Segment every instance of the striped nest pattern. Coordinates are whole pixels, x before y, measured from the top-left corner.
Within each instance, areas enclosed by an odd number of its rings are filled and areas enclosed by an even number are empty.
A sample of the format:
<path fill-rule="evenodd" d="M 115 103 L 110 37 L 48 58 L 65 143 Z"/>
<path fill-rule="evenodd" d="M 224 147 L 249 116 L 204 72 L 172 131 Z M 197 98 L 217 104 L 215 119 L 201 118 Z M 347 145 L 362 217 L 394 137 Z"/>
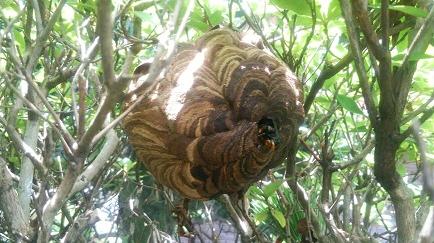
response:
<path fill-rule="evenodd" d="M 138 158 L 153 175 L 158 182 L 178 192 L 185 198 L 206 200 L 224 193 L 230 194 L 240 192 L 265 175 L 268 170 L 282 162 L 291 145 L 291 138 L 297 134 L 298 127 L 303 118 L 301 83 L 287 67 L 265 51 L 251 44 L 243 42 L 239 33 L 224 28 L 211 31 L 203 35 L 191 46 L 178 51 L 162 79 L 147 91 L 146 98 L 125 117 L 123 124 L 125 130 Z M 126 98 L 124 109 L 128 108 L 144 90 Z"/>

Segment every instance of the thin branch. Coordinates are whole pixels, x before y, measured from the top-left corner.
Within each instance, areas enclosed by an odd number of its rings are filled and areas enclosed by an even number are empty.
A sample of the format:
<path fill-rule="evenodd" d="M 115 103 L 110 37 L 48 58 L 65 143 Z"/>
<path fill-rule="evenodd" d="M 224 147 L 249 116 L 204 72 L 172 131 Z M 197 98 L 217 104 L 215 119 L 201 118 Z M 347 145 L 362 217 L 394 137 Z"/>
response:
<path fill-rule="evenodd" d="M 434 31 L 434 8 L 431 8 L 430 12 L 429 13 L 421 27 L 418 31 L 409 47 L 409 49 L 403 60 L 403 64 L 409 62 L 414 61 L 416 61 L 411 59 L 416 55 L 419 54 L 424 53 L 428 46 L 432 38 Z"/>
<path fill-rule="evenodd" d="M 331 167 L 330 170 L 334 172 L 335 171 L 344 169 L 348 167 L 359 163 L 371 152 L 375 145 L 375 143 L 374 139 L 372 139 L 368 141 L 365 147 L 362 151 L 351 159 L 351 160 L 344 163 L 336 164 Z"/>
<path fill-rule="evenodd" d="M 140 86 L 140 87 L 130 93 L 140 93 L 144 91 L 125 111 L 99 132 L 93 138 L 91 145 L 92 146 L 98 141 L 111 129 L 115 126 L 127 115 L 147 97 L 149 93 L 148 91 L 152 90 L 157 83 L 159 75 L 165 68 L 175 54 L 175 48 L 177 41 L 181 35 L 186 25 L 189 16 L 191 12 L 194 5 L 194 1 L 190 0 L 187 9 L 183 18 L 180 24 L 174 40 L 170 41 L 169 40 L 168 35 L 173 30 L 169 29 L 166 33 L 166 38 L 162 38 L 162 41 L 160 41 L 159 49 L 149 69 L 149 72 L 146 79 Z M 124 76 L 118 76 L 116 83 L 123 84 L 127 84 Z M 165 40 L 170 42 L 166 43 L 165 44 Z"/>
<path fill-rule="evenodd" d="M 33 49 L 31 53 L 30 51 L 30 55 L 26 60 L 26 70 L 30 71 L 31 70 L 32 70 L 38 58 L 39 58 L 46 41 L 47 41 L 49 35 L 52 29 L 60 16 L 62 8 L 66 2 L 66 0 L 61 0 L 58 5 L 53 14 L 50 18 L 45 28 L 38 36 L 34 43 Z"/>
<path fill-rule="evenodd" d="M 322 215 L 323 215 L 324 221 L 328 229 L 333 233 L 332 235 L 335 241 L 339 243 L 344 243 L 345 241 L 346 235 L 345 237 L 345 232 L 337 227 L 336 224 L 336 223 L 331 214 L 327 204 L 323 204 L 318 206 L 318 208 Z"/>
<path fill-rule="evenodd" d="M 14 143 L 16 147 L 17 148 L 21 150 L 24 154 L 26 156 L 31 160 L 34 165 L 40 171 L 45 173 L 46 169 L 43 163 L 41 156 L 37 154 L 33 148 L 28 145 L 22 140 L 20 135 L 16 132 L 14 127 L 12 127 L 10 123 L 9 125 L 6 120 L 1 116 L 0 117 L 0 122 L 5 128 L 11 139 Z"/>
<path fill-rule="evenodd" d="M 389 23 L 389 0 L 381 0 L 381 38 L 383 49 L 384 50 L 386 51 L 389 50 L 389 28 L 390 24 Z"/>
<path fill-rule="evenodd" d="M 80 137 L 84 134 L 85 126 L 85 120 L 86 100 L 86 80 L 81 76 L 78 83 L 79 98 L 78 107 L 79 108 L 78 115 L 78 137 Z"/>
<path fill-rule="evenodd" d="M 96 222 L 100 221 L 100 218 L 97 210 L 93 211 L 92 210 L 88 210 L 76 218 L 67 232 L 63 238 L 61 242 L 76 242 L 79 237 L 82 236 L 84 230 L 88 227 L 95 224 Z"/>
<path fill-rule="evenodd" d="M 299 140 L 300 142 L 310 153 L 318 163 L 321 163 L 321 159 L 317 153 L 301 138 Z"/>
<path fill-rule="evenodd" d="M 394 108 L 395 106 L 392 81 L 391 62 L 390 51 L 381 46 L 379 39 L 372 25 L 372 22 L 368 15 L 367 4 L 368 6 L 367 0 L 356 0 L 352 1 L 354 12 L 354 16 L 357 20 L 360 27 L 366 39 L 369 51 L 371 52 L 380 63 L 378 77 L 377 77 L 381 93 L 380 108 L 381 114 L 383 119 L 395 119 L 396 115 Z M 388 24 L 388 9 L 384 9 L 384 0 L 382 3 L 382 25 Z M 388 27 L 383 27 L 386 28 L 381 30 L 387 32 L 382 34 L 384 38 L 388 38 Z M 346 17 L 347 28 L 351 28 L 349 25 Z M 389 44 L 387 40 L 385 44 Z M 351 10 L 347 11 L 351 13 Z"/>
<path fill-rule="evenodd" d="M 8 81 L 6 81 L 6 83 L 16 96 L 19 100 L 23 101 L 24 104 L 33 112 L 50 125 L 59 136 L 61 140 L 67 154 L 72 155 L 72 151 L 68 149 L 70 148 L 62 135 L 62 133 L 57 126 L 54 125 L 35 105 L 26 98 Z"/>
<path fill-rule="evenodd" d="M 97 33 L 101 40 L 100 48 L 101 52 L 103 73 L 104 81 L 108 88 L 116 88 L 112 87 L 115 81 L 115 76 L 113 66 L 113 47 L 112 45 L 113 33 L 112 10 L 112 5 L 110 0 L 101 0 L 97 2 Z"/>
<path fill-rule="evenodd" d="M 307 114 L 317 94 L 324 84 L 326 80 L 332 77 L 346 67 L 353 61 L 353 57 L 351 53 L 348 53 L 337 63 L 333 66 L 325 66 L 316 80 L 312 86 L 307 97 L 306 98 L 304 105 L 305 114 Z"/>
<path fill-rule="evenodd" d="M 91 182 L 98 173 L 103 169 L 113 152 L 117 147 L 120 141 L 115 131 L 112 128 L 107 134 L 105 143 L 98 155 L 92 163 L 80 174 L 75 182 L 73 187 L 69 195 L 69 197 L 75 193 L 82 190 L 86 186 Z"/>
<path fill-rule="evenodd" d="M 422 243 L 430 243 L 434 237 L 434 226 L 433 228 L 434 222 L 434 206 L 431 206 L 425 222 L 421 230 L 420 235 L 419 242 Z"/>
<path fill-rule="evenodd" d="M 308 48 L 310 42 L 313 36 L 314 36 L 316 24 L 316 5 L 315 0 L 309 1 L 311 3 L 310 6 L 312 21 L 311 31 L 305 41 L 305 43 L 303 47 L 299 57 L 294 66 L 294 67 L 297 71 L 300 67 L 301 63 Z"/>
<path fill-rule="evenodd" d="M 230 215 L 237 228 L 241 233 L 244 239 L 245 238 L 249 238 L 253 235 L 253 230 L 250 226 L 248 222 L 243 218 L 240 217 L 243 215 L 238 214 L 231 202 L 230 198 L 227 194 L 223 194 L 223 195 L 219 197 L 220 201 L 224 204 L 226 209 Z"/>
<path fill-rule="evenodd" d="M 22 69 L 23 73 L 22 73 L 25 77 L 25 79 L 33 89 L 41 100 L 44 105 L 48 110 L 54 119 L 56 123 L 54 125 L 59 128 L 59 129 L 62 133 L 62 135 L 67 143 L 68 147 L 74 144 L 74 140 L 69 132 L 66 128 L 65 124 L 63 122 L 59 117 L 45 96 L 42 92 L 29 74 L 26 70 Z"/>
<path fill-rule="evenodd" d="M 76 127 L 77 127 L 79 131 L 81 131 L 81 126 L 84 131 L 84 124 L 80 124 L 79 120 L 84 119 L 84 117 L 80 117 L 75 106 L 76 102 L 75 101 L 75 88 L 79 80 L 83 79 L 82 75 L 84 71 L 89 64 L 90 63 L 90 59 L 96 54 L 97 47 L 99 42 L 99 37 L 96 37 L 95 39 L 87 50 L 83 54 L 80 61 L 81 63 L 74 75 L 71 85 L 71 94 L 73 103 L 74 119 L 75 117 Z M 82 109 L 81 105 L 79 108 Z M 81 134 L 80 132 L 78 133 Z"/>
<path fill-rule="evenodd" d="M 340 0 L 341 9 L 345 20 L 350 41 L 350 45 L 354 59 L 355 66 L 359 79 L 364 99 L 368 112 L 370 121 L 373 127 L 376 127 L 377 121 L 377 110 L 374 103 L 373 98 L 371 94 L 367 72 L 365 68 L 363 57 L 361 51 L 360 44 L 358 36 L 354 22 L 353 22 L 351 6 L 348 0 Z"/>
<path fill-rule="evenodd" d="M 420 124 L 418 120 L 414 120 L 411 126 L 412 128 L 413 136 L 416 142 L 416 143 L 420 157 L 421 162 L 423 167 L 423 180 L 424 190 L 428 193 L 431 200 L 434 201 L 434 168 L 433 164 L 428 162 L 428 159 L 426 153 L 426 145 L 421 133 L 420 128 Z"/>
<path fill-rule="evenodd" d="M 62 181 L 57 190 L 51 198 L 45 204 L 42 209 L 42 220 L 39 231 L 38 238 L 38 242 L 48 242 L 48 238 L 50 237 L 51 227 L 53 223 L 54 218 L 58 210 L 59 210 L 66 200 L 68 195 L 72 188 L 77 177 L 77 171 L 80 171 L 80 164 L 70 163 L 69 162 L 69 166 L 65 173 L 65 175 L 62 180 Z"/>
<path fill-rule="evenodd" d="M 25 5 L 17 14 L 14 19 L 9 22 L 5 29 L 1 32 L 0 39 L 0 47 L 1 49 L 4 37 L 8 35 L 14 26 L 15 23 L 19 21 L 22 16 L 26 11 L 27 9 Z"/>
<path fill-rule="evenodd" d="M 371 19 L 369 17 L 367 8 L 369 3 L 365 0 L 353 0 L 352 3 L 354 16 L 357 20 L 359 24 L 360 28 L 364 34 L 368 47 L 372 52 L 377 60 L 383 60 L 385 53 L 385 51 L 380 44 L 377 34 L 374 30 Z M 387 33 L 383 33 L 383 37 L 385 35 L 388 39 Z M 382 8 L 382 12 L 384 11 Z"/>
<path fill-rule="evenodd" d="M 71 150 L 69 146 L 71 146 L 74 142 L 74 140 L 71 135 L 66 128 L 64 124 L 59 117 L 42 92 L 38 86 L 33 80 L 31 76 L 27 70 L 22 67 L 24 66 L 21 65 L 19 60 L 12 50 L 9 50 L 9 56 L 11 57 L 10 60 L 14 63 L 15 67 L 19 70 L 24 77 L 24 78 L 41 100 L 42 102 L 48 110 L 54 119 L 55 121 L 55 127 L 58 127 L 61 132 L 63 138 L 65 139 L 68 150 Z"/>
<path fill-rule="evenodd" d="M 39 6 L 39 4 L 37 0 L 32 0 L 32 5 L 35 15 L 35 20 L 38 34 L 42 32 L 43 30 L 42 20 L 41 16 L 41 12 Z"/>
<path fill-rule="evenodd" d="M 433 106 L 423 112 L 422 116 L 419 119 L 419 123 L 422 124 L 431 117 L 433 116 L 434 112 L 434 106 Z M 412 132 L 412 128 L 410 125 L 405 131 L 400 134 L 399 139 L 400 142 L 404 141 Z"/>
<path fill-rule="evenodd" d="M 53 77 L 46 82 L 45 87 L 47 90 L 48 91 L 49 91 L 54 88 L 58 85 L 62 83 L 64 83 L 70 78 L 77 72 L 77 69 L 75 68 L 65 68 L 67 69 L 63 69 Z"/>
<path fill-rule="evenodd" d="M 258 25 L 247 13 L 244 9 L 239 0 L 237 0 L 236 3 L 238 6 L 250 27 L 255 31 L 255 33 L 259 35 L 266 46 L 272 53 L 274 56 L 278 56 L 279 57 L 283 60 L 283 57 L 271 46 L 263 32 L 262 32 L 260 27 Z"/>
<path fill-rule="evenodd" d="M 421 105 L 415 110 L 413 111 L 401 120 L 401 125 L 402 125 L 414 119 L 415 117 L 424 112 L 426 112 L 428 105 L 430 105 L 433 100 L 434 102 L 434 90 L 431 94 L 431 95 L 425 103 Z"/>
<path fill-rule="evenodd" d="M 396 83 L 394 91 L 397 96 L 397 101 L 396 101 L 398 105 L 397 110 L 398 114 L 402 115 L 411 85 L 413 77 L 416 67 L 418 60 L 417 56 L 424 53 L 428 47 L 434 33 L 434 7 L 432 7 L 427 17 L 415 36 L 412 42 L 409 47 L 408 53 L 404 57 L 402 65 L 398 69 L 394 75 L 393 79 Z"/>

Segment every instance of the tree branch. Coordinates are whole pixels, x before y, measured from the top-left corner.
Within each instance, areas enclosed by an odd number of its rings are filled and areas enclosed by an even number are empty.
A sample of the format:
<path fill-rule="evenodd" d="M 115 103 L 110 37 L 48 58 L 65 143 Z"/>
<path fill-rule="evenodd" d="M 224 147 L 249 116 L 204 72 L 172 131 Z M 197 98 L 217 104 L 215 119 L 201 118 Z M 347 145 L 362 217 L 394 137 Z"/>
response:
<path fill-rule="evenodd" d="M 337 63 L 333 66 L 330 67 L 326 66 L 324 68 L 312 86 L 306 99 L 304 104 L 304 108 L 305 114 L 307 114 L 317 94 L 324 84 L 326 80 L 334 76 L 353 61 L 353 57 L 351 53 L 348 53 Z"/>
<path fill-rule="evenodd" d="M 373 127 L 375 127 L 377 123 L 377 109 L 375 106 L 371 93 L 368 79 L 361 50 L 358 36 L 355 25 L 353 21 L 351 6 L 348 0 L 340 0 L 341 10 L 346 23 L 348 33 L 350 41 L 350 45 L 354 59 L 355 66 L 357 74 L 358 74 L 359 80 L 361 86 L 364 99 L 368 112 L 370 121 Z"/>
<path fill-rule="evenodd" d="M 360 153 L 355 156 L 349 161 L 345 162 L 346 163 L 335 164 L 329 169 L 334 172 L 335 171 L 344 169 L 348 167 L 359 163 L 371 152 L 375 145 L 375 142 L 372 138 L 363 149 Z"/>
<path fill-rule="evenodd" d="M 113 24 L 111 15 L 112 9 L 112 4 L 110 0 L 101 0 L 97 2 L 97 33 L 101 40 L 100 46 L 101 54 L 102 59 L 101 60 L 103 71 L 103 75 L 105 83 L 109 89 L 114 88 L 115 76 L 113 66 L 113 48 L 112 44 L 113 36 Z"/>
<path fill-rule="evenodd" d="M 422 124 L 431 117 L 433 116 L 434 112 L 434 106 L 433 106 L 423 112 L 421 117 L 419 119 L 419 123 Z M 412 128 L 410 125 L 405 131 L 400 134 L 399 138 L 399 142 L 401 142 L 405 140 L 412 132 Z"/>
<path fill-rule="evenodd" d="M 98 155 L 92 163 L 80 174 L 75 182 L 73 187 L 68 197 L 72 196 L 75 193 L 82 190 L 86 186 L 95 178 L 104 167 L 112 154 L 117 147 L 120 141 L 115 131 L 112 129 L 108 131 L 106 136 L 106 140 L 104 145 Z"/>
<path fill-rule="evenodd" d="M 29 146 L 26 142 L 22 140 L 20 135 L 16 132 L 14 127 L 13 127 L 9 124 L 7 122 L 1 115 L 0 118 L 0 123 L 2 123 L 5 128 L 11 139 L 14 143 L 16 147 L 22 151 L 24 155 L 28 157 L 32 162 L 37 169 L 42 173 L 46 171 L 46 169 L 43 164 L 40 155 L 37 154 L 33 148 Z"/>
<path fill-rule="evenodd" d="M 36 63 L 37 59 L 39 58 L 46 41 L 48 38 L 49 34 L 60 16 L 62 8 L 66 2 L 66 0 L 61 0 L 58 5 L 53 14 L 50 18 L 44 30 L 39 34 L 37 38 L 34 42 L 35 44 L 32 48 L 32 52 L 29 52 L 30 56 L 26 59 L 26 69 L 27 71 L 31 71 Z"/>
<path fill-rule="evenodd" d="M 0 157 L 0 208 L 2 211 L 7 222 L 10 226 L 10 231 L 19 239 L 29 240 L 30 228 L 29 221 L 27 221 L 18 199 L 18 194 L 14 187 L 12 173 L 8 170 L 7 164 L 8 164 L 4 158 Z"/>
<path fill-rule="evenodd" d="M 402 65 L 398 69 L 393 76 L 393 79 L 396 83 L 394 91 L 397 97 L 397 111 L 400 116 L 402 116 L 405 105 L 411 85 L 413 77 L 414 72 L 415 72 L 418 60 L 418 55 L 424 54 L 428 47 L 434 33 L 434 7 L 432 7 L 427 17 L 415 36 L 412 42 L 409 47 L 408 53 L 404 57 Z"/>
<path fill-rule="evenodd" d="M 4 29 L 0 35 L 0 49 L 2 46 L 4 37 L 8 35 L 14 26 L 15 23 L 19 21 L 22 16 L 26 11 L 26 6 L 24 6 L 17 14 L 8 24 L 5 29 Z"/>
<path fill-rule="evenodd" d="M 358 22 L 360 28 L 364 34 L 368 47 L 371 51 L 377 60 L 382 60 L 385 54 L 385 50 L 381 47 L 377 33 L 373 30 L 372 22 L 369 17 L 368 12 L 368 2 L 365 0 L 355 0 L 351 1 L 353 8 L 353 15 Z M 388 38 L 387 34 L 385 38 Z M 382 12 L 384 11 L 382 8 Z M 384 32 L 383 35 L 384 37 Z"/>

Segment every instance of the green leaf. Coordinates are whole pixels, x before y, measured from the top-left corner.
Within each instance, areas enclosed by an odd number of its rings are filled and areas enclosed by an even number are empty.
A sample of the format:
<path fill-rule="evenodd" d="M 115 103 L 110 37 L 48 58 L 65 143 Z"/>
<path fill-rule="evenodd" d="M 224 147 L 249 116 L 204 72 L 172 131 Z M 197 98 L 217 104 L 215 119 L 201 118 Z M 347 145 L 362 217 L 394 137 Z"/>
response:
<path fill-rule="evenodd" d="M 268 217 L 268 210 L 264 210 L 262 211 L 261 211 L 255 215 L 255 220 L 259 222 L 261 222 L 265 221 Z"/>
<path fill-rule="evenodd" d="M 336 20 L 340 18 L 341 18 L 342 14 L 341 13 L 341 9 L 338 0 L 331 0 L 329 4 L 328 11 L 328 19 L 331 20 Z"/>
<path fill-rule="evenodd" d="M 276 181 L 269 184 L 263 188 L 263 193 L 266 198 L 270 197 L 281 185 L 283 182 L 283 180 L 276 180 Z"/>
<path fill-rule="evenodd" d="M 13 29 L 15 30 L 13 30 L 15 41 L 15 45 L 16 43 L 18 47 L 22 53 L 25 51 L 25 45 L 24 34 L 22 30 Z"/>
<path fill-rule="evenodd" d="M 149 21 L 153 18 L 152 17 L 149 13 L 141 11 L 135 11 L 134 14 L 134 15 L 139 18 L 144 22 Z"/>
<path fill-rule="evenodd" d="M 434 56 L 433 55 L 429 55 L 425 53 L 413 53 L 411 56 L 410 54 L 409 61 L 416 61 L 422 59 L 427 59 L 434 58 Z"/>
<path fill-rule="evenodd" d="M 220 11 L 217 11 L 213 12 L 213 13 L 209 15 L 209 20 L 212 26 L 214 26 L 220 24 L 223 20 L 223 13 Z"/>
<path fill-rule="evenodd" d="M 273 216 L 279 223 L 282 228 L 285 227 L 286 223 L 285 217 L 282 212 L 276 209 L 272 209 L 271 212 L 271 213 Z"/>
<path fill-rule="evenodd" d="M 405 54 L 401 54 L 403 53 L 399 54 L 398 54 L 392 57 L 392 60 L 395 61 L 402 61 L 403 57 L 404 59 Z"/>
<path fill-rule="evenodd" d="M 187 24 L 187 26 L 196 30 L 196 31 L 205 32 L 208 30 L 209 30 L 210 26 L 207 25 L 204 20 L 201 12 L 199 9 L 195 9 L 192 13 L 189 21 Z"/>
<path fill-rule="evenodd" d="M 407 171 L 405 165 L 402 163 L 397 163 L 396 168 L 397 172 L 401 175 L 399 176 L 404 176 L 408 173 L 406 173 Z"/>
<path fill-rule="evenodd" d="M 351 130 L 351 132 L 367 132 L 368 130 L 366 125 L 361 125 L 357 127 L 356 127 Z"/>
<path fill-rule="evenodd" d="M 261 196 L 263 196 L 263 191 L 257 187 L 255 186 L 251 186 L 248 190 L 247 194 L 250 199 L 258 199 L 262 200 L 265 199 Z"/>
<path fill-rule="evenodd" d="M 306 0 L 271 0 L 271 3 L 282 9 L 285 9 L 290 10 L 300 15 L 306 15 L 310 16 L 311 14 L 310 6 Z"/>
<path fill-rule="evenodd" d="M 352 98 L 342 95 L 337 95 L 337 100 L 342 107 L 347 110 L 353 113 L 359 114 L 363 114 L 363 113 Z"/>
<path fill-rule="evenodd" d="M 209 29 L 209 26 L 203 22 L 196 20 L 191 20 L 187 23 L 187 27 L 188 26 L 198 31 L 205 32 Z"/>
<path fill-rule="evenodd" d="M 389 9 L 402 12 L 409 15 L 417 17 L 425 17 L 427 16 L 427 12 L 419 8 L 411 6 L 401 5 L 397 5 L 393 6 L 390 6 Z"/>
<path fill-rule="evenodd" d="M 133 5 L 135 11 L 143 11 L 153 6 L 154 6 L 154 4 L 161 2 L 159 1 L 139 1 L 132 4 L 132 7 Z"/>

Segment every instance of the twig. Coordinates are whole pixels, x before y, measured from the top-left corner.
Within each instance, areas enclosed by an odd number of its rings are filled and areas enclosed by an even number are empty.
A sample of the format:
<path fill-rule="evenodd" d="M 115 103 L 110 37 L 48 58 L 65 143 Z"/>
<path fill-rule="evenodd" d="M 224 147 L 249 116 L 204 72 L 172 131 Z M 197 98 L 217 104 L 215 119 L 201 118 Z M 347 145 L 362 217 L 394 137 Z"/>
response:
<path fill-rule="evenodd" d="M 389 0 L 381 0 L 381 38 L 383 49 L 383 50 L 388 51 L 389 49 L 389 25 L 390 27 L 389 18 Z"/>
<path fill-rule="evenodd" d="M 236 3 L 243 14 L 247 22 L 252 29 L 259 35 L 266 46 L 272 53 L 273 55 L 281 57 L 281 59 L 283 59 L 280 53 L 276 52 L 274 48 L 271 46 L 263 32 L 262 32 L 260 27 L 258 25 L 247 13 L 244 9 L 239 0 L 237 0 Z"/>
<path fill-rule="evenodd" d="M 82 214 L 75 219 L 70 228 L 63 238 L 61 242 L 73 242 L 77 241 L 82 234 L 85 229 L 90 225 L 92 225 L 96 223 L 96 222 L 100 220 L 98 213 L 98 211 L 87 210 L 87 211 Z"/>
<path fill-rule="evenodd" d="M 367 42 L 368 47 L 372 52 L 377 60 L 383 60 L 385 55 L 385 50 L 381 46 L 379 42 L 379 38 L 373 28 L 372 23 L 369 17 L 368 12 L 367 6 L 367 1 L 363 0 L 353 0 L 352 3 L 353 9 L 353 13 L 356 18 L 363 33 Z M 382 18 L 383 16 L 383 12 L 388 11 L 387 8 L 385 11 L 382 7 Z M 386 30 L 386 38 L 388 38 Z M 346 10 L 350 12 L 352 10 Z M 383 22 L 382 20 L 382 24 L 384 24 Z"/>
<path fill-rule="evenodd" d="M 421 117 L 419 119 L 419 123 L 422 124 L 431 117 L 434 113 L 434 106 L 431 107 L 423 112 Z M 401 142 L 405 140 L 412 132 L 412 127 L 408 127 L 404 132 L 403 131 L 399 137 L 399 141 Z"/>
<path fill-rule="evenodd" d="M 224 194 L 223 195 L 219 197 L 219 198 L 224 205 L 238 229 L 241 233 L 242 234 L 242 238 L 250 238 L 252 235 L 253 231 L 250 226 L 246 221 L 242 219 L 233 206 L 230 199 L 228 195 Z"/>
<path fill-rule="evenodd" d="M 92 163 L 80 174 L 75 182 L 73 187 L 70 192 L 68 198 L 74 194 L 79 191 L 80 191 L 92 181 L 95 176 L 104 168 L 104 166 L 117 147 L 120 141 L 115 131 L 112 128 L 107 134 L 105 143 L 98 155 Z"/>
<path fill-rule="evenodd" d="M 374 139 L 372 139 L 368 141 L 366 146 L 365 147 L 360 153 L 355 156 L 351 160 L 344 163 L 337 164 L 333 165 L 330 169 L 331 171 L 335 171 L 344 169 L 348 167 L 359 163 L 371 152 L 375 145 L 375 143 Z"/>
<path fill-rule="evenodd" d="M 305 114 L 307 114 L 317 94 L 324 84 L 326 80 L 334 76 L 335 75 L 344 68 L 350 64 L 353 59 L 352 54 L 348 53 L 337 63 L 333 66 L 325 66 L 323 70 L 321 72 L 317 79 L 312 86 L 306 98 L 304 105 Z"/>
<path fill-rule="evenodd" d="M 27 70 L 22 67 L 18 58 L 11 49 L 10 51 L 9 49 L 10 58 L 11 56 L 10 60 L 14 63 L 15 67 L 19 70 L 24 77 L 24 78 L 41 100 L 42 102 L 48 110 L 54 119 L 55 121 L 55 127 L 58 127 L 60 131 L 62 136 L 65 140 L 66 142 L 65 146 L 67 147 L 67 150 L 71 151 L 70 145 L 74 144 L 74 140 L 59 117 L 42 92 L 29 74 Z"/>
<path fill-rule="evenodd" d="M 50 18 L 46 25 L 44 30 L 40 33 L 35 41 L 35 45 L 33 47 L 33 51 L 29 53 L 31 53 L 31 55 L 26 58 L 26 70 L 28 71 L 32 70 L 36 62 L 39 57 L 45 43 L 52 29 L 60 16 L 62 8 L 66 2 L 66 0 L 61 0 L 58 5 L 53 14 Z"/>
<path fill-rule="evenodd" d="M 428 106 L 434 99 L 434 90 L 431 94 L 431 95 L 425 103 L 421 105 L 415 110 L 409 114 L 401 120 L 401 125 L 402 125 L 412 120 L 421 113 L 426 112 Z"/>
<path fill-rule="evenodd" d="M 37 0 L 32 0 L 32 6 L 35 13 L 35 20 L 38 34 L 42 32 L 43 30 L 43 26 L 42 22 L 41 13 L 39 6 L 39 4 Z"/>
<path fill-rule="evenodd" d="M 321 163 L 321 159 L 317 153 L 308 145 L 307 144 L 301 137 L 299 140 L 302 145 L 307 149 L 317 162 Z"/>
<path fill-rule="evenodd" d="M 112 22 L 111 1 L 107 0 L 102 0 L 98 2 L 97 12 L 98 18 L 97 22 L 98 34 L 100 38 L 100 42 L 104 80 L 107 87 L 107 92 L 103 99 L 102 103 L 99 107 L 94 119 L 87 130 L 80 139 L 77 147 L 76 154 L 77 156 L 84 157 L 90 149 L 94 137 L 101 128 L 106 118 L 120 97 L 120 95 L 124 89 L 126 83 L 115 82 L 115 77 L 113 67 L 113 57 L 112 36 L 113 26 Z"/>
<path fill-rule="evenodd" d="M 431 243 L 433 238 L 434 238 L 434 227 L 433 229 L 434 221 L 434 206 L 431 206 L 425 222 L 421 230 L 420 235 L 419 242 L 422 243 Z"/>
<path fill-rule="evenodd" d="M 294 66 L 296 72 L 296 74 L 299 69 L 302 61 L 304 57 L 305 52 L 306 52 L 310 42 L 315 32 L 316 22 L 316 5 L 315 0 L 309 1 L 311 3 L 310 6 L 312 21 L 311 31 L 305 41 L 305 43 L 303 47 L 299 57 Z"/>
<path fill-rule="evenodd" d="M 328 229 L 332 232 L 333 232 L 333 237 L 335 238 L 336 242 L 343 243 L 345 242 L 345 238 L 346 238 L 343 231 L 337 227 L 335 222 L 333 218 L 330 213 L 330 211 L 327 205 L 328 204 L 323 204 L 318 207 L 319 210 L 322 214 L 326 225 Z"/>
<path fill-rule="evenodd" d="M 138 89 L 134 90 L 133 93 L 138 93 L 145 90 L 128 108 L 108 125 L 95 135 L 92 140 L 91 145 L 93 145 L 107 133 L 111 129 L 115 126 L 127 115 L 147 97 L 149 93 L 157 83 L 158 79 L 157 78 L 167 65 L 170 61 L 175 53 L 175 49 L 176 43 L 184 29 L 193 6 L 194 1 L 190 0 L 187 10 L 179 26 L 179 28 L 175 35 L 175 39 L 168 43 L 161 41 L 158 51 L 155 58 L 150 67 L 148 75 L 145 81 L 141 85 Z M 117 83 L 125 84 L 129 82 L 122 81 L 125 76 L 119 76 L 116 82 Z M 166 38 L 162 39 L 168 41 L 168 37 L 170 32 L 166 32 Z M 167 31 L 171 31 L 170 29 Z"/>
<path fill-rule="evenodd" d="M 112 44 L 113 34 L 112 12 L 112 5 L 110 0 L 99 0 L 97 6 L 97 32 L 100 39 L 100 49 L 102 58 L 101 62 L 102 64 L 104 81 L 108 88 L 108 89 L 112 89 L 115 81 L 115 76 L 113 66 L 113 48 Z"/>
<path fill-rule="evenodd" d="M 420 129 L 420 124 L 418 120 L 414 120 L 411 126 L 413 134 L 414 139 L 415 139 L 418 150 L 423 168 L 423 175 L 424 189 L 429 195 L 431 200 L 434 201 L 434 168 L 433 164 L 428 162 L 428 159 L 426 155 L 426 145 L 423 139 Z"/>
<path fill-rule="evenodd" d="M 434 33 L 434 8 L 431 8 L 430 12 L 422 25 L 418 31 L 409 47 L 407 54 L 404 57 L 402 65 L 398 69 L 393 76 L 393 80 L 395 80 L 394 88 L 394 92 L 398 94 L 397 101 L 398 106 L 397 108 L 398 114 L 402 114 L 405 107 L 405 105 L 411 85 L 414 72 L 415 72 L 418 60 L 413 58 L 417 55 L 425 52 Z"/>
<path fill-rule="evenodd" d="M 370 89 L 366 70 L 364 64 L 359 39 L 357 34 L 355 25 L 352 18 L 352 10 L 349 0 L 340 0 L 341 9 L 345 20 L 350 41 L 351 51 L 354 58 L 355 67 L 358 75 L 364 99 L 368 112 L 370 121 L 373 127 L 375 127 L 377 123 L 377 112 Z"/>
<path fill-rule="evenodd" d="M 7 36 L 14 26 L 15 23 L 19 21 L 22 16 L 26 11 L 26 6 L 24 6 L 17 14 L 14 19 L 9 22 L 7 26 L 2 32 L 0 36 L 0 49 L 2 46 L 4 37 Z"/>
<path fill-rule="evenodd" d="M 81 58 L 80 59 L 81 63 L 74 75 L 71 85 L 72 107 L 73 112 L 77 129 L 78 129 L 79 133 L 79 135 L 83 135 L 79 132 L 84 130 L 84 119 L 85 120 L 84 116 L 79 114 L 77 111 L 75 97 L 75 88 L 78 82 L 83 80 L 82 76 L 85 69 L 89 64 L 90 59 L 96 54 L 97 47 L 99 42 L 99 37 L 96 37 L 88 49 L 83 54 Z M 79 106 L 79 110 L 80 108 L 83 112 L 84 106 L 80 105 Z M 80 89 L 80 85 L 78 85 L 79 87 L 79 91 Z M 85 87 L 81 87 L 82 90 Z M 83 120 L 81 123 L 80 120 Z"/>
<path fill-rule="evenodd" d="M 61 140 L 67 154 L 72 155 L 72 151 L 67 148 L 69 148 L 67 144 L 62 135 L 62 133 L 57 126 L 54 125 L 35 105 L 26 98 L 8 81 L 6 81 L 6 83 L 16 96 L 20 100 L 33 112 L 50 125 L 59 136 Z"/>
<path fill-rule="evenodd" d="M 22 140 L 20 135 L 16 132 L 14 127 L 13 127 L 9 124 L 7 122 L 1 115 L 0 117 L 0 123 L 3 124 L 11 139 L 14 142 L 15 146 L 23 152 L 25 156 L 29 158 L 38 170 L 42 172 L 42 173 L 46 171 L 46 169 L 44 165 L 43 164 L 41 157 L 37 154 L 33 148 L 28 145 Z"/>

